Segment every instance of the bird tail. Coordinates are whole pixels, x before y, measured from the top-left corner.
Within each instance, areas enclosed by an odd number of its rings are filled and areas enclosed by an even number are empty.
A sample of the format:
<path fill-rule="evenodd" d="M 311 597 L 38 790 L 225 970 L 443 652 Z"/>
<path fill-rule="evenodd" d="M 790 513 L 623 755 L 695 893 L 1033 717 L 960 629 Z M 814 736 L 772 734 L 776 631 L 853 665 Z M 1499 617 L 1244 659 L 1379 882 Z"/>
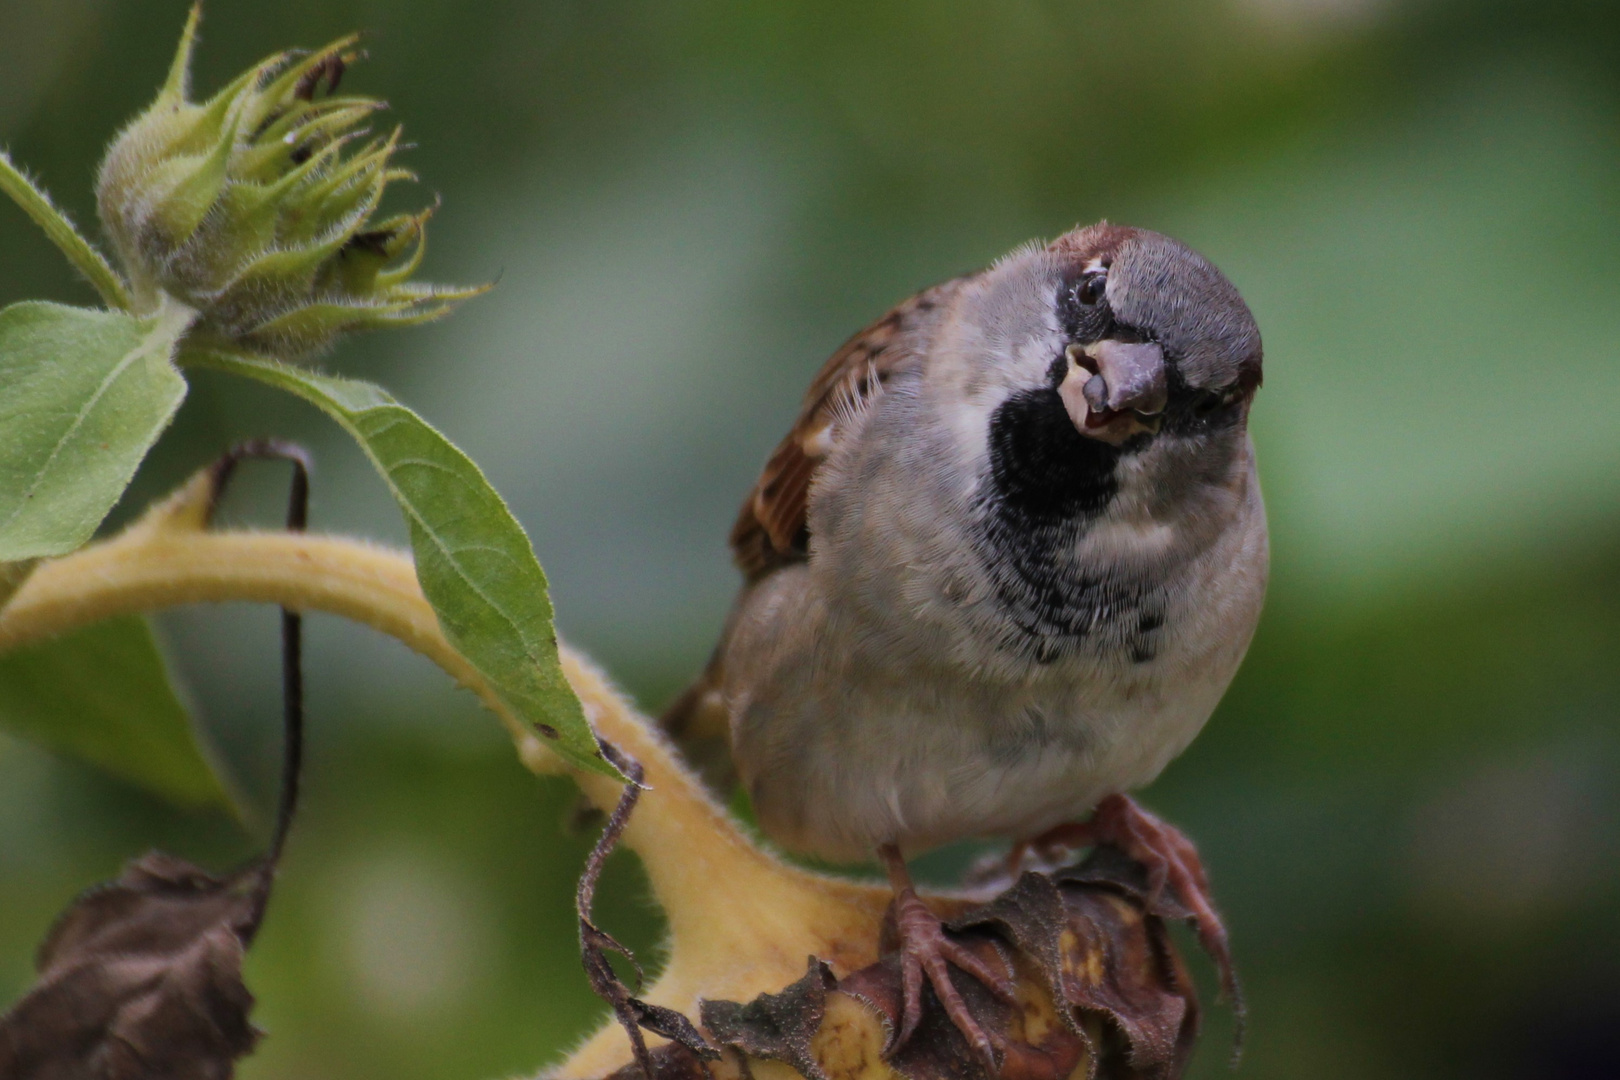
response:
<path fill-rule="evenodd" d="M 659 726 L 680 748 L 684 757 L 714 791 L 724 799 L 738 778 L 731 754 L 729 712 L 724 697 L 720 653 L 718 648 L 701 673 L 661 714 L 658 721 Z"/>

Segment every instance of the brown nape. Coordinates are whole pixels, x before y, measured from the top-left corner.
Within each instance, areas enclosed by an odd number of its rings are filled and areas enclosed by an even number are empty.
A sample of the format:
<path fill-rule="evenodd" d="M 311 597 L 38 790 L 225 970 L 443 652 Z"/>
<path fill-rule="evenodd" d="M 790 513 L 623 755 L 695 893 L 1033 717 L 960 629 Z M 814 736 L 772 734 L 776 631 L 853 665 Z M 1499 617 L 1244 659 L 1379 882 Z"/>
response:
<path fill-rule="evenodd" d="M 1094 259 L 1102 258 L 1105 266 L 1125 242 L 1137 235 L 1140 230 L 1132 227 L 1112 224 L 1104 220 L 1092 225 L 1074 229 L 1052 241 L 1048 246 L 1047 250 L 1073 262 L 1071 272 L 1077 272 Z"/>

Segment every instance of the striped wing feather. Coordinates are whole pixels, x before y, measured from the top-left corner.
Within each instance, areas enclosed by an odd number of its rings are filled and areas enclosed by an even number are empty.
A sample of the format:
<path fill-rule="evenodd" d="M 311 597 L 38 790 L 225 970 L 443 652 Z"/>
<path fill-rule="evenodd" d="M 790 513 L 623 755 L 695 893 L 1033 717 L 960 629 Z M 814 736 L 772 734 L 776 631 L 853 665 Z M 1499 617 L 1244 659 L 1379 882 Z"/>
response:
<path fill-rule="evenodd" d="M 887 381 L 906 352 L 892 347 L 925 313 L 942 304 L 964 279 L 954 279 L 909 298 L 844 343 L 828 360 L 807 390 L 797 421 L 769 458 L 762 473 L 743 505 L 729 537 L 735 562 L 751 582 L 782 566 L 808 557 L 807 502 L 816 469 L 831 450 L 838 435 L 840 419 L 855 414 Z"/>
<path fill-rule="evenodd" d="M 730 536 L 734 560 L 751 583 L 780 568 L 808 558 L 807 505 L 816 470 L 836 443 L 841 423 L 857 413 L 892 375 L 908 351 L 894 346 L 927 313 L 946 301 L 965 279 L 958 278 L 926 290 L 900 304 L 844 343 L 820 370 L 806 394 L 797 421 L 772 454 L 743 505 Z M 696 681 L 664 711 L 659 724 L 681 744 L 688 757 L 718 791 L 728 789 L 734 777 L 729 756 L 729 715 L 722 693 L 725 644 L 723 640 Z"/>

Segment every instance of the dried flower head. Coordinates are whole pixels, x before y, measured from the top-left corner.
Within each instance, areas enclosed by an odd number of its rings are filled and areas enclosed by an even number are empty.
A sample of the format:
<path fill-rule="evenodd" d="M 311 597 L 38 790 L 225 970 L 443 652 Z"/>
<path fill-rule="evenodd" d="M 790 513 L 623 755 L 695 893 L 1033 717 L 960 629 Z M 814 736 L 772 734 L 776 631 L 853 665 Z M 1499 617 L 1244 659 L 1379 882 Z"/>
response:
<path fill-rule="evenodd" d="M 387 185 L 414 175 L 394 164 L 400 129 L 374 136 L 366 125 L 386 104 L 374 99 L 336 93 L 345 69 L 359 57 L 352 35 L 310 53 L 282 52 L 266 58 L 202 104 L 189 101 L 189 67 L 200 14 L 193 8 L 165 84 L 150 107 L 119 133 L 102 162 L 97 185 L 98 210 L 142 308 L 154 308 L 165 293 L 198 311 L 192 337 L 288 359 L 310 353 L 350 331 L 437 319 L 482 288 L 446 288 L 409 282 L 422 258 L 424 226 L 433 209 L 372 221 Z"/>

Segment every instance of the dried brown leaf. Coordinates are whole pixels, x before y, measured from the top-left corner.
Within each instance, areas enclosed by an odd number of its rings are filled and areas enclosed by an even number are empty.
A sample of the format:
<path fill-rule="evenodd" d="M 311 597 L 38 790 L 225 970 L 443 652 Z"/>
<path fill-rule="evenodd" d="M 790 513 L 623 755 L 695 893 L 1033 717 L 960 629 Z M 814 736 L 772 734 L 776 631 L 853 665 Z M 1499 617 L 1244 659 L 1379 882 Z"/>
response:
<path fill-rule="evenodd" d="M 257 867 L 221 880 L 180 859 L 155 851 L 128 865 L 118 880 L 85 893 L 66 910 L 39 951 L 37 984 L 0 1020 L 0 1076 L 15 1080 L 225 1080 L 233 1074 L 235 1061 L 252 1049 L 260 1036 L 247 1019 L 254 1000 L 241 979 L 245 940 L 251 933 L 261 875 Z"/>
<path fill-rule="evenodd" d="M 127 865 L 119 880 L 87 890 L 65 910 L 37 952 L 39 979 L 0 1021 L 0 1077 L 4 1080 L 229 1080 L 237 1060 L 252 1050 L 261 1035 L 247 1019 L 255 1001 L 241 979 L 244 954 L 262 922 L 273 878 L 296 811 L 302 753 L 303 705 L 300 614 L 282 608 L 282 668 L 285 747 L 275 827 L 267 854 L 227 877 L 216 878 L 187 861 L 155 851 Z M 303 531 L 308 516 L 308 453 L 294 444 L 268 439 L 237 444 L 172 498 L 147 513 L 143 527 L 155 531 L 182 521 L 206 524 L 240 461 L 255 458 L 281 459 L 294 465 L 287 517 L 288 531 Z"/>

